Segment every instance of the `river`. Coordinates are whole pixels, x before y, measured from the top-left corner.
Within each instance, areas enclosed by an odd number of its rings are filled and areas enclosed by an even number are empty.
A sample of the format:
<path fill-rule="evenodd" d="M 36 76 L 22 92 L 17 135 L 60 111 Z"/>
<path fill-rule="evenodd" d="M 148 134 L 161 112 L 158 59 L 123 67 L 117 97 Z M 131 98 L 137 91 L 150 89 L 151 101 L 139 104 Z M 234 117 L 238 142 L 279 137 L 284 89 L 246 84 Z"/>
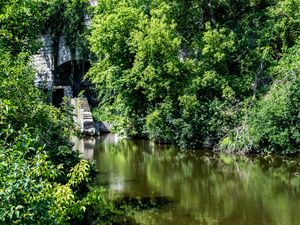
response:
<path fill-rule="evenodd" d="M 300 225 L 300 174 L 298 174 L 300 163 L 300 157 L 253 156 L 249 157 L 241 156 L 231 156 L 204 151 L 198 151 L 180 150 L 165 146 L 158 145 L 148 141 L 140 140 L 122 140 L 113 134 L 109 134 L 96 139 L 82 140 L 79 146 L 85 158 L 95 160 L 100 173 L 95 181 L 95 185 L 104 187 L 110 195 L 118 194 L 125 197 L 130 197 L 143 200 L 157 201 L 157 207 L 151 207 L 141 210 L 136 210 L 132 217 L 136 224 L 145 225 L 258 225 Z"/>

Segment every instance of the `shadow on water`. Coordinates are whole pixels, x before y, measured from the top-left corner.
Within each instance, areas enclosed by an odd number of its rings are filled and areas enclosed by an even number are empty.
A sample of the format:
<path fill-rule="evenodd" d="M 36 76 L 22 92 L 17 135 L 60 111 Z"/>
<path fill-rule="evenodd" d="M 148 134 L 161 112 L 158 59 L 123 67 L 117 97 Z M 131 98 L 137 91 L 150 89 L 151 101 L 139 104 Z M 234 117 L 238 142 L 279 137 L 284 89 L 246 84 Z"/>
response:
<path fill-rule="evenodd" d="M 247 157 L 243 156 L 231 156 L 204 151 L 185 151 L 173 149 L 166 146 L 160 146 L 144 140 L 122 140 L 114 135 L 105 135 L 98 139 L 84 141 L 80 144 L 84 157 L 95 160 L 100 173 L 95 182 L 96 186 L 102 186 L 107 190 L 109 195 L 113 196 L 117 193 L 127 205 L 136 206 L 135 212 L 131 215 L 126 224 L 161 224 L 166 225 L 213 224 L 232 225 L 236 224 L 251 225 L 259 225 L 263 224 L 276 225 L 282 224 L 287 225 L 299 224 L 300 218 L 300 176 L 298 176 L 300 165 L 299 157 L 290 158 L 286 157 L 256 156 Z"/>

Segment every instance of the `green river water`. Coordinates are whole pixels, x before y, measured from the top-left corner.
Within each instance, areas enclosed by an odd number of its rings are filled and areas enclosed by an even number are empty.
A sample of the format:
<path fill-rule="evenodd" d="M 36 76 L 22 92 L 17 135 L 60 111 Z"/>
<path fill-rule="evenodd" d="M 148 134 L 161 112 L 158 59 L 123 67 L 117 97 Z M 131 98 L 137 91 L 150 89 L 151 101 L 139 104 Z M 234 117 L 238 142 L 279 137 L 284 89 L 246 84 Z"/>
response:
<path fill-rule="evenodd" d="M 122 196 L 157 202 L 159 206 L 138 210 L 132 214 L 133 224 L 148 225 L 213 225 L 217 224 L 224 225 L 296 225 L 300 224 L 300 176 L 298 172 L 300 168 L 300 157 L 291 158 L 275 156 L 256 156 L 246 157 L 212 153 L 208 151 L 187 151 L 173 149 L 169 147 L 156 145 L 148 141 L 138 140 L 121 140 L 117 136 L 110 134 L 97 139 L 81 141 L 81 149 L 85 158 L 94 159 L 100 173 L 95 182 L 106 189 L 110 195 L 118 194 Z"/>

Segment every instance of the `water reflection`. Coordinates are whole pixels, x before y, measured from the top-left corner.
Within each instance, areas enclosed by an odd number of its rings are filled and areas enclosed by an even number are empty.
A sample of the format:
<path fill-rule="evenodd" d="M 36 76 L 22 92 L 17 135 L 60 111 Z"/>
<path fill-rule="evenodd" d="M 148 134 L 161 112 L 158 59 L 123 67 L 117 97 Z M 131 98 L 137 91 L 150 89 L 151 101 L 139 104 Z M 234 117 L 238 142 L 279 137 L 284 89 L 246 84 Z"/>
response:
<path fill-rule="evenodd" d="M 74 137 L 73 136 L 72 141 L 74 144 L 73 149 L 79 150 L 80 153 L 84 159 L 93 160 L 94 158 L 94 152 L 96 143 L 96 139 L 92 138 L 93 139 L 79 139 L 76 137 Z"/>
<path fill-rule="evenodd" d="M 300 158 L 266 157 L 244 157 L 238 156 L 234 157 L 202 151 L 195 152 L 181 151 L 153 144 L 146 141 L 120 140 L 113 135 L 108 135 L 96 140 L 94 144 L 87 144 L 87 150 L 83 154 L 89 158 L 93 157 L 96 161 L 100 174 L 96 181 L 97 185 L 105 186 L 110 193 L 118 192 L 125 196 L 154 197 L 166 197 L 173 200 L 172 204 L 167 204 L 163 207 L 156 209 L 140 211 L 135 214 L 134 218 L 138 224 L 164 224 L 168 225 L 209 224 L 220 224 L 224 225 L 241 224 L 253 225 L 258 224 L 282 225 L 299 224 L 300 220 L 300 182 L 298 174 L 300 163 Z M 95 150 L 91 155 L 92 145 Z"/>

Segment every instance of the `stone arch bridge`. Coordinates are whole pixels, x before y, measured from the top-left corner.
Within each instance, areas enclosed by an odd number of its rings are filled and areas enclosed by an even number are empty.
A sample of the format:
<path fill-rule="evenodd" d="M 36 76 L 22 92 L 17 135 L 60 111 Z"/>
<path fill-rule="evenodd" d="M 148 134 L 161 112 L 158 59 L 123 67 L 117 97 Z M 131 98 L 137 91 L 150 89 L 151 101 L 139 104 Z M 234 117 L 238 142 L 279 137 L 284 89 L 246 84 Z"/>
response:
<path fill-rule="evenodd" d="M 54 66 L 54 53 L 52 40 L 49 34 L 47 34 L 40 37 L 40 39 L 42 46 L 38 54 L 33 57 L 33 65 L 37 72 L 35 83 L 38 87 L 50 93 L 49 96 L 49 102 L 50 102 L 57 106 L 60 102 L 64 96 L 71 97 L 78 97 L 79 92 L 83 90 L 87 90 L 89 85 L 87 82 L 83 82 L 84 74 L 88 71 L 90 67 L 90 63 L 89 59 L 83 59 L 77 52 L 73 58 L 71 52 L 70 48 L 65 44 L 65 40 L 63 36 L 60 37 L 58 49 L 57 62 Z"/>
<path fill-rule="evenodd" d="M 73 105 L 75 110 L 74 111 L 74 119 L 79 125 L 83 133 L 95 134 L 95 130 L 89 104 L 91 101 L 89 93 L 91 92 L 90 83 L 83 81 L 83 77 L 90 67 L 91 63 L 89 59 L 85 59 L 76 51 L 75 56 L 71 54 L 70 46 L 66 45 L 66 42 L 64 36 L 60 36 L 58 46 L 56 63 L 54 63 L 54 56 L 53 41 L 49 33 L 39 37 L 42 46 L 37 54 L 33 56 L 32 63 L 37 72 L 35 83 L 36 85 L 47 93 L 49 102 L 58 107 L 61 103 L 64 97 L 68 97 Z M 87 96 L 78 100 L 78 96 L 81 91 L 85 91 Z M 94 6 L 98 5 L 96 0 L 90 0 L 90 4 Z M 90 20 L 88 16 L 86 16 L 86 25 L 90 26 Z"/>

